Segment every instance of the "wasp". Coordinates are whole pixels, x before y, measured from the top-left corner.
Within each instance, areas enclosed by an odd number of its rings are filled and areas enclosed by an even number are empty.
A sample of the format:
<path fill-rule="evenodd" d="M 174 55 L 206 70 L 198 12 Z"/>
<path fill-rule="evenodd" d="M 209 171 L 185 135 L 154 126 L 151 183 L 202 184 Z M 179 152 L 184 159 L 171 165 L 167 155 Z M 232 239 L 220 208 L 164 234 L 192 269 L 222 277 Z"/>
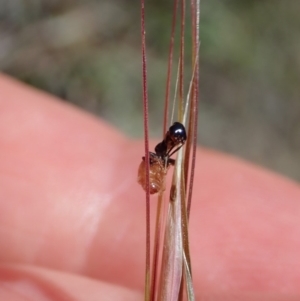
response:
<path fill-rule="evenodd" d="M 149 176 L 150 190 L 150 194 L 154 194 L 165 190 L 165 178 L 170 166 L 174 166 L 175 160 L 170 157 L 175 153 L 183 146 L 187 139 L 186 132 L 184 125 L 179 122 L 174 122 L 165 135 L 163 141 L 157 144 L 155 148 L 155 153 L 149 151 L 150 165 Z M 145 157 L 143 157 L 138 170 L 138 182 L 146 192 L 146 170 Z"/>

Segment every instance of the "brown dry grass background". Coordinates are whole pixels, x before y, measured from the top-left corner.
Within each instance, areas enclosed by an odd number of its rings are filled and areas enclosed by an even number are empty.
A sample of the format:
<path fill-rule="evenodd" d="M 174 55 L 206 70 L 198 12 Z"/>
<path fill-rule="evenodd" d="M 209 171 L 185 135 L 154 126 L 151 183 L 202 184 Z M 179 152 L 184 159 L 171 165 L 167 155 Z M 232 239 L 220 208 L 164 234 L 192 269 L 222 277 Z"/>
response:
<path fill-rule="evenodd" d="M 282 173 L 299 181 L 300 173 L 300 1 L 264 0 L 201 0 L 201 94 L 199 136 L 200 144 L 242 157 Z M 0 67 L 2 71 L 30 84 L 54 94 L 108 120 L 130 136 L 142 137 L 141 67 L 140 48 L 140 9 L 138 1 L 120 0 L 76 0 L 0 0 Z M 149 77 L 150 123 L 153 135 L 160 136 L 163 116 L 162 106 L 164 95 L 168 49 L 172 9 L 172 1 L 147 1 L 147 26 Z M 191 74 L 191 66 L 187 63 L 186 68 L 187 74 Z"/>

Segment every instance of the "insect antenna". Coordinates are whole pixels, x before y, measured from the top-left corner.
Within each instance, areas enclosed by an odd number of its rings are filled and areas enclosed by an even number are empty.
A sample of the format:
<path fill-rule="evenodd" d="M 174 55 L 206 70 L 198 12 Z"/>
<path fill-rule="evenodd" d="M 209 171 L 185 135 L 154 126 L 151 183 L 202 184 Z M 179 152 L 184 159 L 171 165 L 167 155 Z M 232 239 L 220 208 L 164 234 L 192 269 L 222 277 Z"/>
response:
<path fill-rule="evenodd" d="M 169 151 L 167 154 L 168 157 L 170 157 L 175 153 L 178 151 L 179 151 L 179 149 L 184 145 L 182 144 L 172 152 L 170 154 L 169 152 L 172 151 L 172 150 L 174 147 L 169 150 Z"/>

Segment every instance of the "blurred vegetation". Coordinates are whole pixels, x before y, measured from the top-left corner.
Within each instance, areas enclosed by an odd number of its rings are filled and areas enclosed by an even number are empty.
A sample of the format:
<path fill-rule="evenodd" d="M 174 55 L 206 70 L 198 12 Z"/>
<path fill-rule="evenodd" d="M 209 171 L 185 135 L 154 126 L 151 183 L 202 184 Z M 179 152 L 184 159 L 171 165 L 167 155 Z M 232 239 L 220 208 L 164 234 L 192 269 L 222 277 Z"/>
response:
<path fill-rule="evenodd" d="M 300 180 L 300 38 L 300 1 L 259 0 L 202 0 L 201 5 L 201 93 L 199 138 L 202 145 L 232 153 L 268 167 Z M 140 46 L 140 11 L 139 2 L 126 0 L 72 0 L 0 0 L 0 70 L 25 82 L 50 92 L 106 119 L 133 137 L 142 137 L 141 69 Z M 149 74 L 150 118 L 153 135 L 161 136 L 162 106 L 164 97 L 166 70 L 172 13 L 172 1 L 147 1 L 147 27 Z M 191 68 L 187 62 L 187 74 L 191 74 Z"/>

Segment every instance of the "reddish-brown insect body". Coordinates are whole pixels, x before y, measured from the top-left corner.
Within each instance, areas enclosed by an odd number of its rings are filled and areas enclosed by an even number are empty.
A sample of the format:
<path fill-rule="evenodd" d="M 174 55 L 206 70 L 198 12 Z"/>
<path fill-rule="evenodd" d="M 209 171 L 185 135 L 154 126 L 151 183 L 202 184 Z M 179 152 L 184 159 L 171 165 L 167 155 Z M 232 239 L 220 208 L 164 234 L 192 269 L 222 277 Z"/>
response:
<path fill-rule="evenodd" d="M 149 186 L 150 194 L 154 194 L 165 190 L 165 180 L 167 172 L 170 166 L 175 164 L 175 160 L 170 158 L 173 154 L 179 150 L 184 144 L 186 140 L 186 132 L 184 127 L 180 122 L 175 122 L 169 129 L 165 136 L 163 141 L 156 145 L 155 149 L 155 153 L 151 152 L 149 153 L 150 159 L 149 180 L 150 188 Z M 145 158 L 144 156 L 138 170 L 138 182 L 146 192 L 146 169 Z"/>
<path fill-rule="evenodd" d="M 150 167 L 149 174 L 150 194 L 154 194 L 165 190 L 165 177 L 169 168 L 171 164 L 168 164 L 166 167 L 164 160 L 159 157 L 155 154 L 154 153 L 150 153 Z M 145 160 L 142 160 L 139 167 L 138 172 L 138 182 L 146 192 L 146 167 Z"/>

